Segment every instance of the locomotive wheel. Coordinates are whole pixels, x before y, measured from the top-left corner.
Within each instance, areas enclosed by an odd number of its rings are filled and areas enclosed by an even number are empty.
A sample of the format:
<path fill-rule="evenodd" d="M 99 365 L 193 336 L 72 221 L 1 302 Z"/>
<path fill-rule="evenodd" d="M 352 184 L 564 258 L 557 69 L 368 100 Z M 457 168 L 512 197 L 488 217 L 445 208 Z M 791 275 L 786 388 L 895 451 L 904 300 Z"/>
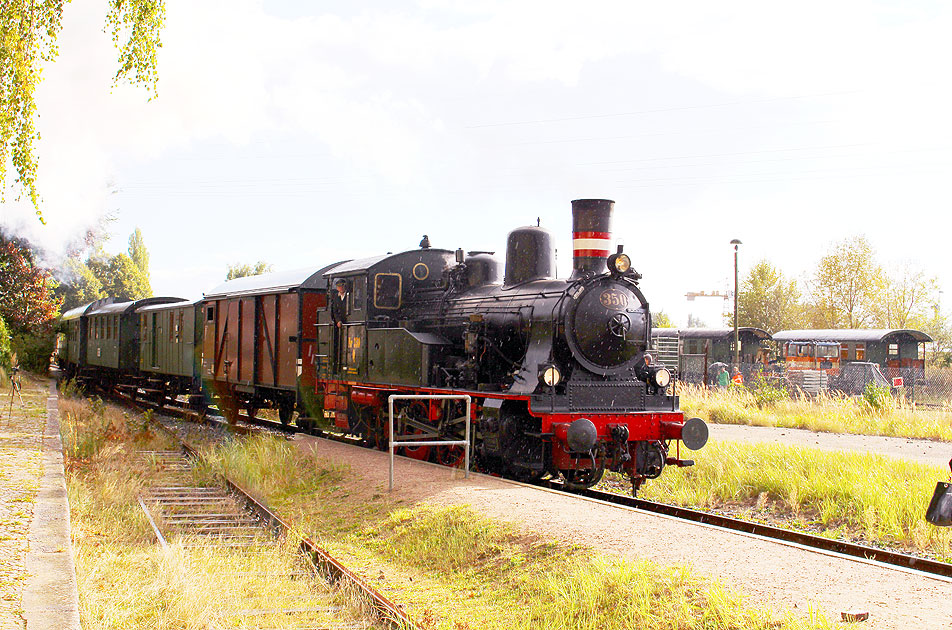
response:
<path fill-rule="evenodd" d="M 583 469 L 563 470 L 561 472 L 564 479 L 566 490 L 575 491 L 587 489 L 597 484 L 601 479 L 604 473 L 604 466 L 601 465 L 596 468 Z"/>
<path fill-rule="evenodd" d="M 465 449 L 461 446 L 445 446 L 441 447 L 436 447 L 436 455 L 438 463 L 445 466 L 457 468 L 462 468 L 465 461 Z"/>
<path fill-rule="evenodd" d="M 423 461 L 428 461 L 433 447 L 429 446 L 417 446 L 413 447 L 401 447 L 400 450 L 404 456 Z M 416 435 L 421 435 L 425 433 L 417 428 L 412 433 L 402 437 L 411 439 Z"/>

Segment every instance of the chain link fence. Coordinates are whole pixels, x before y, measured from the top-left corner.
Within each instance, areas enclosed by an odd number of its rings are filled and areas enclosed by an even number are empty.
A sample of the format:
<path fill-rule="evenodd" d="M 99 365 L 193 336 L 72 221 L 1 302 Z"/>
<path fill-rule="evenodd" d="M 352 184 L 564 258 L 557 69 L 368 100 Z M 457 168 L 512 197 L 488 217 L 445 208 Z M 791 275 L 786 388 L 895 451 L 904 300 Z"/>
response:
<path fill-rule="evenodd" d="M 770 386 L 784 388 L 790 393 L 811 395 L 823 392 L 839 392 L 845 395 L 854 396 L 862 395 L 869 382 L 879 387 L 888 387 L 894 397 L 903 399 L 906 403 L 933 408 L 946 408 L 952 411 L 952 368 L 883 368 L 874 363 L 854 363 L 844 365 L 838 373 L 834 374 L 819 370 L 785 369 L 781 364 L 741 363 L 738 367 L 745 386 L 750 387 Z M 708 362 L 706 355 L 681 355 L 676 377 L 682 383 L 712 387 L 724 386 L 725 380 L 719 374 L 727 372 L 726 384 L 734 379 L 733 366 L 722 362 Z"/>

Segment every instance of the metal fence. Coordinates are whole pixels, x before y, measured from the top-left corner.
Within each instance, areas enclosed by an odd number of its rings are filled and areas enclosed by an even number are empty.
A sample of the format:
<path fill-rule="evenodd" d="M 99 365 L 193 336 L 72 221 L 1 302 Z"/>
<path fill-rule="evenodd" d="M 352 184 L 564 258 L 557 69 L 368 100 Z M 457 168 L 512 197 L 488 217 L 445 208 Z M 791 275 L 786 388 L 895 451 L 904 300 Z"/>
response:
<path fill-rule="evenodd" d="M 839 392 L 845 395 L 861 395 L 869 382 L 890 388 L 894 397 L 903 399 L 907 403 L 931 407 L 944 407 L 952 410 L 952 368 L 926 367 L 925 371 L 914 368 L 884 368 L 877 366 L 876 370 L 841 370 L 839 374 L 831 375 L 819 370 L 785 370 L 779 365 L 766 366 L 761 363 L 741 363 L 738 367 L 746 387 L 756 387 L 761 383 L 785 388 L 792 393 L 816 394 L 820 392 Z M 724 363 L 708 363 L 706 355 L 681 355 L 678 380 L 683 383 L 718 387 L 718 372 L 727 369 L 729 381 L 732 375 L 732 366 Z"/>
<path fill-rule="evenodd" d="M 390 395 L 388 399 L 389 413 L 389 451 L 390 455 L 389 476 L 389 491 L 393 491 L 395 449 L 399 447 L 422 446 L 463 446 L 465 450 L 464 468 L 465 478 L 469 478 L 471 438 L 471 397 L 467 395 Z M 465 440 L 429 440 L 397 441 L 394 437 L 394 400 L 446 400 L 455 399 L 465 401 Z"/>

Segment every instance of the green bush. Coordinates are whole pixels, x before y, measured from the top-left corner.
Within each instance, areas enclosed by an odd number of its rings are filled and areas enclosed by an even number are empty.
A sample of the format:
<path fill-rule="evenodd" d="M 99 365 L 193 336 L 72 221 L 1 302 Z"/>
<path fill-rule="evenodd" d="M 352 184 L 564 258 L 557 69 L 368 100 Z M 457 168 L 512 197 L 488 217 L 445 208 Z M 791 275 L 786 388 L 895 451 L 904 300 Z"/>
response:
<path fill-rule="evenodd" d="M 751 392 L 759 409 L 760 408 L 771 407 L 782 401 L 787 400 L 789 396 L 787 390 L 781 385 L 774 385 L 767 380 L 762 373 L 757 373 L 752 380 Z"/>
<path fill-rule="evenodd" d="M 3 317 L 0 317 L 0 369 L 8 371 L 11 366 L 12 352 L 10 335 Z"/>
<path fill-rule="evenodd" d="M 864 388 L 863 397 L 864 401 L 872 410 L 879 411 L 884 411 L 893 407 L 893 401 L 889 386 L 878 386 L 872 382 L 868 382 Z"/>
<path fill-rule="evenodd" d="M 48 370 L 50 363 L 50 358 L 55 346 L 55 334 L 51 332 L 47 334 L 37 334 L 23 333 L 15 334 L 12 339 L 12 350 L 16 355 L 19 366 L 24 369 L 36 373 L 44 373 Z"/>

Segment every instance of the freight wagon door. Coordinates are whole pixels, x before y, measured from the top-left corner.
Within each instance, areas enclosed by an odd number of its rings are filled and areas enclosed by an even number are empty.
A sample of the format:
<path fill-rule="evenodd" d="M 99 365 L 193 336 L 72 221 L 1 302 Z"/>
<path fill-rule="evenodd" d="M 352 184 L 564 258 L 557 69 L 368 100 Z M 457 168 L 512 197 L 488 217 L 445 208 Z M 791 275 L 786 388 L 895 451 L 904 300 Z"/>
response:
<path fill-rule="evenodd" d="M 239 325 L 239 300 L 233 300 L 222 301 L 220 309 L 219 334 L 221 339 L 220 348 L 220 359 L 217 366 L 218 371 L 217 375 L 220 380 L 231 383 L 237 380 L 240 332 Z M 220 321 L 223 316 L 224 321 Z"/>
<path fill-rule="evenodd" d="M 298 293 L 288 293 L 280 296 L 279 303 L 277 337 L 278 356 L 277 365 L 277 384 L 282 387 L 290 389 L 296 389 L 296 369 L 298 356 L 299 308 L 299 301 L 300 297 Z"/>
<path fill-rule="evenodd" d="M 258 339 L 256 384 L 271 386 L 276 385 L 277 361 L 279 347 L 277 333 L 278 320 L 281 315 L 279 311 L 279 295 L 266 295 L 258 298 L 258 307 L 259 311 L 257 335 Z"/>
<path fill-rule="evenodd" d="M 243 384 L 250 385 L 254 382 L 255 354 L 255 325 L 256 319 L 255 298 L 240 298 L 239 303 L 238 319 L 239 327 L 239 333 L 236 337 L 238 342 L 237 355 L 238 368 L 235 374 L 235 380 Z"/>

